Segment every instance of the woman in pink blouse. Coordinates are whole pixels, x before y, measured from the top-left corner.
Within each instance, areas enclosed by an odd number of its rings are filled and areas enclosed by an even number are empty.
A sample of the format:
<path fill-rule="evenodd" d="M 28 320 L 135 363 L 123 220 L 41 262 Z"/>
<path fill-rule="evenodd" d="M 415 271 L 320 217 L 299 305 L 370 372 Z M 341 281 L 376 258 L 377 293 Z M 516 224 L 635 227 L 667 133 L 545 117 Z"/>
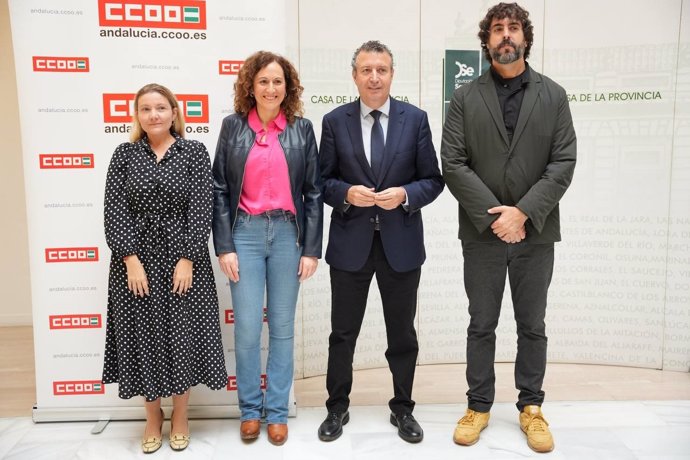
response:
<path fill-rule="evenodd" d="M 311 122 L 303 118 L 302 87 L 296 70 L 288 60 L 271 52 L 259 51 L 246 60 L 235 83 L 234 114 L 224 118 L 213 166 L 214 190 L 213 238 L 221 269 L 230 280 L 235 326 L 236 375 L 241 419 L 241 439 L 252 440 L 259 436 L 261 416 L 265 414 L 269 441 L 279 446 L 287 440 L 287 421 L 289 396 L 293 376 L 294 319 L 300 282 L 309 278 L 315 271 L 321 254 L 323 213 L 316 142 Z M 261 378 L 261 333 L 264 316 L 268 322 L 269 345 L 265 383 Z"/>

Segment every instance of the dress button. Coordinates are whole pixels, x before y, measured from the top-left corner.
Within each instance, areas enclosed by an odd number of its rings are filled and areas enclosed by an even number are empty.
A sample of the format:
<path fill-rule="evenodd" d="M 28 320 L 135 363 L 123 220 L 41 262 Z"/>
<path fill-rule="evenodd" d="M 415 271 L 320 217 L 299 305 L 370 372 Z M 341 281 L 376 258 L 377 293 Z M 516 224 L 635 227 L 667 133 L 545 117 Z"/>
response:
<path fill-rule="evenodd" d="M 375 217 L 374 219 L 373 217 L 369 219 L 370 223 L 375 223 Z"/>

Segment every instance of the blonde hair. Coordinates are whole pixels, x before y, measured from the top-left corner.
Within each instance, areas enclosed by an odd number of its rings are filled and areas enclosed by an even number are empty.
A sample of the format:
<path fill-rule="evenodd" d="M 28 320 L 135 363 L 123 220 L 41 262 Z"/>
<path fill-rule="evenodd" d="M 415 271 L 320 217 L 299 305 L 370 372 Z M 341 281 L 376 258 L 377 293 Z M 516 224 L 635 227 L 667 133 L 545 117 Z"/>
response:
<path fill-rule="evenodd" d="M 183 138 L 185 133 L 185 123 L 183 115 L 178 103 L 173 93 L 167 88 L 159 84 L 153 83 L 144 86 L 136 93 L 134 101 L 134 109 L 130 139 L 131 142 L 136 142 L 143 138 L 145 134 L 138 119 L 138 101 L 142 95 L 155 92 L 160 94 L 167 99 L 172 109 L 177 109 L 177 114 L 170 129 L 171 134 L 176 133 Z"/>

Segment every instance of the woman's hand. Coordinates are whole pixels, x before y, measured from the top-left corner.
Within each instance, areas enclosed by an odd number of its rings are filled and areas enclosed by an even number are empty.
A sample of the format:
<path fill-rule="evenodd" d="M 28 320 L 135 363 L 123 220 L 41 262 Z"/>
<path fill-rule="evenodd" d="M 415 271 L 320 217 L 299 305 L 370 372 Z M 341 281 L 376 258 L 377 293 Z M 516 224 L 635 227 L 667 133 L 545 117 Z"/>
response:
<path fill-rule="evenodd" d="M 239 282 L 239 264 L 237 255 L 236 251 L 231 253 L 225 253 L 221 254 L 218 258 L 219 264 L 221 269 L 228 279 L 234 282 Z"/>
<path fill-rule="evenodd" d="M 175 267 L 173 274 L 173 287 L 172 292 L 181 295 L 185 295 L 192 285 L 193 262 L 191 260 L 184 258 L 180 258 Z"/>
<path fill-rule="evenodd" d="M 299 281 L 304 281 L 309 278 L 314 274 L 316 270 L 318 265 L 318 261 L 317 257 L 303 256 L 300 259 L 298 273 L 299 277 Z"/>
<path fill-rule="evenodd" d="M 126 266 L 128 289 L 136 296 L 142 297 L 145 295 L 149 296 L 149 290 L 147 276 L 143 266 L 137 255 L 133 253 L 133 255 L 128 256 L 123 259 Z"/>

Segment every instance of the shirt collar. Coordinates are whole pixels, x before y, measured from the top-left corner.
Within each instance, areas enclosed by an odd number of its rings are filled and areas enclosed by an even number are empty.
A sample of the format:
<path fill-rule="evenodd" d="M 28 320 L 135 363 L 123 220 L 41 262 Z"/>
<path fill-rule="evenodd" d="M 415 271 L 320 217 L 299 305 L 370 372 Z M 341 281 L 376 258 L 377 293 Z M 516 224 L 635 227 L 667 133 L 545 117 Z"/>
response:
<path fill-rule="evenodd" d="M 258 115 L 256 107 L 255 107 L 250 110 L 248 117 L 248 122 L 251 129 L 257 133 L 263 130 L 263 125 L 261 120 Z M 280 110 L 278 116 L 267 125 L 268 131 L 271 131 L 272 129 L 276 129 L 281 132 L 284 131 L 287 124 L 287 120 L 282 110 Z"/>
<path fill-rule="evenodd" d="M 149 142 L 148 139 L 148 135 L 144 131 L 141 137 L 138 142 L 142 142 L 147 144 L 148 146 Z M 171 135 L 174 137 L 176 142 L 183 138 L 176 132 L 175 131 L 171 131 Z"/>
<path fill-rule="evenodd" d="M 372 109 L 362 102 L 361 97 L 359 101 L 360 103 L 360 114 L 363 119 L 368 115 L 374 110 L 378 110 L 387 117 L 389 117 L 390 107 L 390 97 L 388 97 L 383 105 L 377 109 Z"/>
<path fill-rule="evenodd" d="M 144 146 L 152 152 L 153 152 L 152 147 L 151 149 L 147 134 L 144 132 L 141 138 L 137 141 L 134 143 Z M 176 132 L 171 132 L 171 134 L 174 138 L 175 140 L 172 145 L 171 143 L 171 148 L 180 142 L 185 140 Z"/>
<path fill-rule="evenodd" d="M 529 64 L 525 61 L 525 70 L 520 74 L 514 77 L 510 78 L 504 78 L 495 70 L 493 66 L 490 67 L 490 70 L 493 80 L 497 83 L 501 85 L 507 85 L 512 86 L 512 83 L 517 83 L 519 82 L 518 86 L 523 86 L 527 84 L 529 80 L 530 72 Z"/>

